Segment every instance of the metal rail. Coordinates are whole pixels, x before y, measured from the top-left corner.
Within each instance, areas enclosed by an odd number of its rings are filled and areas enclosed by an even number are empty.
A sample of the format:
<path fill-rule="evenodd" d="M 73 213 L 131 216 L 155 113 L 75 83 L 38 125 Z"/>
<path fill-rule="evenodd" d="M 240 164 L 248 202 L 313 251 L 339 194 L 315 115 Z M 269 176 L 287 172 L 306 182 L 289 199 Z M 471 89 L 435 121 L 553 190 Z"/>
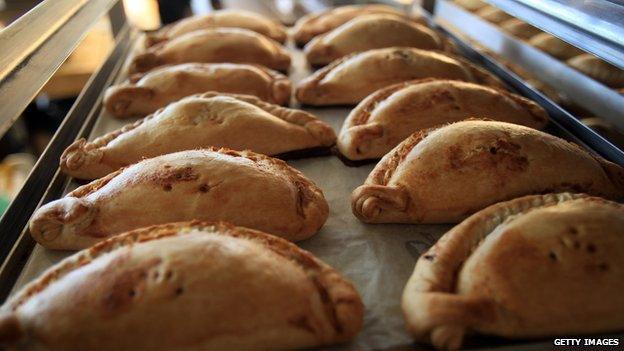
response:
<path fill-rule="evenodd" d="M 0 92 L 0 136 L 4 134 L 11 126 L 45 84 L 76 47 L 93 24 L 113 6 L 119 0 L 47 0 L 33 9 L 0 32 Z"/>
<path fill-rule="evenodd" d="M 16 50 L 4 57 L 0 85 L 0 132 L 4 133 L 16 117 L 14 113 L 27 105 L 79 42 L 81 38 L 96 20 L 108 11 L 114 31 L 118 33 L 115 47 L 107 60 L 87 84 L 87 88 L 82 92 L 27 178 L 22 188 L 0 220 L 0 301 L 7 296 L 34 244 L 29 235 L 25 235 L 24 230 L 33 212 L 41 202 L 60 196 L 68 178 L 58 172 L 58 161 L 65 148 L 79 136 L 86 135 L 93 124 L 95 114 L 101 107 L 99 101 L 103 89 L 110 84 L 109 80 L 121 65 L 121 59 L 128 53 L 130 30 L 125 24 L 122 5 L 114 0 L 62 1 L 48 0 L 27 14 L 12 26 L 9 32 L 0 34 L 0 48 L 6 48 L 9 43 L 19 43 L 26 40 L 21 36 L 29 37 L 32 33 L 33 28 L 42 28 L 38 25 L 28 29 L 27 23 L 48 20 L 56 16 L 65 23 L 62 28 L 56 28 L 47 32 L 45 42 L 38 38 L 36 43 L 24 43 L 20 48 L 21 56 Z M 45 11 L 65 11 L 70 11 L 68 15 L 59 12 L 45 13 Z M 41 77 L 36 77 L 34 73 L 40 73 Z"/>
<path fill-rule="evenodd" d="M 624 69 L 624 4 L 620 2 L 597 0 L 574 0 L 570 1 L 556 0 L 485 0 L 508 13 L 556 36 L 619 67 Z"/>
<path fill-rule="evenodd" d="M 574 103 L 579 105 L 624 130 L 624 97 L 612 89 L 571 68 L 564 63 L 533 47 L 503 32 L 496 26 L 450 2 L 439 0 L 437 4 L 435 14 L 437 20 L 450 28 L 455 29 L 469 36 L 503 57 L 523 68 L 541 81 L 553 87 L 566 96 L 574 98 Z"/>

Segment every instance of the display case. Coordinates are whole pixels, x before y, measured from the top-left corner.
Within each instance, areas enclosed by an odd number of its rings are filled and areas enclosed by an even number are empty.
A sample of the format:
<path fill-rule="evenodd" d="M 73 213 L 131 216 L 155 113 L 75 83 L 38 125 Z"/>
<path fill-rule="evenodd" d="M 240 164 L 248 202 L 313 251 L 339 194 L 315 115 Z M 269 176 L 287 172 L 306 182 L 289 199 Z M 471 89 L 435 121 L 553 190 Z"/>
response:
<path fill-rule="evenodd" d="M 42 3 L 0 34 L 0 132 L 5 132 L 76 46 L 91 24 L 103 15 L 110 16 L 116 39 L 112 53 L 89 81 L 29 176 L 25 184 L 0 221 L 0 297 L 4 300 L 14 291 L 69 254 L 45 249 L 35 243 L 28 233 L 28 222 L 34 211 L 42 204 L 58 198 L 80 184 L 58 170 L 59 159 L 66 147 L 79 137 L 91 139 L 121 126 L 126 122 L 111 119 L 102 108 L 102 94 L 107 87 L 126 78 L 125 66 L 141 34 L 126 23 L 121 2 L 113 0 L 49 0 Z M 355 343 L 334 348 L 340 350 L 398 350 L 429 349 L 421 345 L 413 345 L 404 329 L 399 304 L 400 292 L 419 255 L 451 227 L 444 225 L 390 225 L 371 227 L 358 222 L 352 215 L 347 201 L 352 190 L 364 181 L 374 165 L 355 168 L 345 167 L 336 157 L 323 157 L 288 162 L 322 187 L 331 209 L 330 219 L 320 234 L 300 245 L 331 264 L 355 282 L 367 305 L 364 330 Z M 498 59 L 504 58 L 534 73 L 584 107 L 624 129 L 624 97 L 519 40 L 447 0 L 423 1 L 431 26 L 448 35 L 465 57 L 494 73 L 513 90 L 535 101 L 548 111 L 551 123 L 548 132 L 573 141 L 615 163 L 624 166 L 624 151 L 579 121 L 574 115 L 533 87 Z M 489 0 L 491 4 L 605 60 L 624 69 L 624 6 L 615 2 L 603 1 L 523 0 Z M 510 341 L 494 338 L 474 337 L 466 345 L 471 349 L 524 350 L 541 350 L 552 347 L 552 340 Z M 257 2 L 223 1 L 223 7 L 248 8 L 278 18 L 289 18 L 295 15 L 282 13 L 286 8 L 301 14 L 302 9 L 332 6 L 330 2 L 314 2 L 314 6 L 286 6 L 267 1 L 270 6 L 258 6 Z M 349 111 L 345 108 L 306 108 L 338 130 Z M 289 43 L 294 58 L 289 77 L 295 82 L 311 73 L 301 52 Z M 413 9 L 404 2 L 385 1 L 409 10 Z"/>

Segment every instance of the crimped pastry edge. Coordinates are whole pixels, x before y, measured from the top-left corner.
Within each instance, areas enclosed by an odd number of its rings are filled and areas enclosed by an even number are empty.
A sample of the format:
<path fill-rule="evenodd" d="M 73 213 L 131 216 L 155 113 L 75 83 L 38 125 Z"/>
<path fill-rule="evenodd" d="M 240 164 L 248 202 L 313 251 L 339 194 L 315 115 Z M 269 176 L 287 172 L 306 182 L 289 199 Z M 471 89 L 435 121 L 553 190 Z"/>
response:
<path fill-rule="evenodd" d="M 315 139 L 319 142 L 320 147 L 330 147 L 336 143 L 336 136 L 333 130 L 329 125 L 310 113 L 302 110 L 293 109 L 266 102 L 261 99 L 251 95 L 223 93 L 211 91 L 206 93 L 191 95 L 180 100 L 178 102 L 188 99 L 197 98 L 211 98 L 221 96 L 230 97 L 242 102 L 249 103 L 266 112 L 286 122 L 303 128 Z M 83 138 L 78 139 L 68 146 L 61 156 L 60 161 L 60 167 L 66 173 L 70 174 L 75 173 L 81 169 L 83 165 L 91 160 L 99 160 L 103 154 L 101 150 L 113 141 L 126 133 L 139 127 L 150 120 L 155 118 L 167 108 L 164 107 L 151 114 L 133 123 L 128 124 L 117 130 L 113 131 L 101 136 L 90 142 Z"/>
<path fill-rule="evenodd" d="M 455 350 L 460 347 L 468 326 L 464 325 L 479 319 L 478 314 L 456 309 L 446 316 L 436 319 L 428 314 L 436 311 L 443 311 L 445 307 L 437 308 L 432 312 L 431 304 L 443 304 L 444 295 L 455 295 L 454 290 L 458 273 L 462 265 L 486 237 L 509 218 L 527 213 L 533 210 L 553 206 L 570 201 L 597 201 L 614 204 L 622 208 L 622 205 L 597 197 L 592 197 L 585 194 L 563 193 L 541 195 L 530 195 L 492 205 L 472 215 L 442 236 L 435 245 L 421 255 L 416 264 L 415 268 L 404 289 L 401 304 L 407 328 L 416 340 L 429 342 L 438 349 Z M 464 304 L 478 310 L 489 310 L 493 307 L 485 301 L 474 301 L 467 298 L 454 303 Z"/>
<path fill-rule="evenodd" d="M 371 116 L 375 111 L 378 105 L 397 92 L 412 86 L 434 82 L 455 82 L 465 84 L 478 86 L 482 88 L 493 90 L 519 104 L 523 109 L 531 114 L 535 118 L 547 123 L 548 119 L 547 115 L 543 109 L 535 102 L 520 95 L 514 94 L 506 90 L 495 87 L 457 80 L 432 78 L 419 79 L 407 81 L 388 86 L 378 90 L 364 99 L 357 107 L 352 110 L 354 117 L 352 118 L 353 122 L 349 127 L 367 124 Z"/>
<path fill-rule="evenodd" d="M 22 334 L 14 312 L 30 298 L 43 291 L 49 286 L 73 271 L 92 262 L 99 257 L 118 249 L 149 241 L 188 234 L 194 229 L 200 230 L 210 227 L 212 232 L 208 234 L 223 235 L 250 240 L 287 259 L 303 269 L 317 288 L 320 296 L 326 295 L 329 300 L 323 301 L 328 319 L 332 322 L 338 341 L 346 341 L 356 335 L 362 327 L 363 305 L 360 296 L 352 283 L 340 275 L 335 269 L 323 262 L 308 251 L 302 249 L 286 240 L 260 231 L 234 225 L 221 221 L 211 222 L 193 220 L 195 221 L 178 222 L 156 225 L 138 229 L 117 235 L 68 257 L 52 267 L 26 286 L 4 304 L 0 310 L 0 334 L 5 340 L 18 338 L 22 335 L 7 335 L 6 331 Z"/>

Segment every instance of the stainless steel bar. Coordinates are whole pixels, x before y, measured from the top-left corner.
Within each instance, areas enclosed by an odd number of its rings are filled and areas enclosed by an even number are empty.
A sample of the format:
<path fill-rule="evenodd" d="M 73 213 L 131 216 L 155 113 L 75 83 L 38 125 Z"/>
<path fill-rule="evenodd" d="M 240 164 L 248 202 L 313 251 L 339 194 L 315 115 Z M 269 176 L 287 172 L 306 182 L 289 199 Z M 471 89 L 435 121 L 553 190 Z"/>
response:
<path fill-rule="evenodd" d="M 115 47 L 109 57 L 87 84 L 87 88 L 82 92 L 28 177 L 23 187 L 0 220 L 0 263 L 0 301 L 4 300 L 8 295 L 34 245 L 33 241 L 25 228 L 31 215 L 40 203 L 47 202 L 59 197 L 66 186 L 69 178 L 58 171 L 58 161 L 64 149 L 78 137 L 87 136 L 92 128 L 101 108 L 102 91 L 110 84 L 123 65 L 122 57 L 126 57 L 131 44 L 129 27 L 124 26 L 117 38 Z"/>
<path fill-rule="evenodd" d="M 506 12 L 558 37 L 619 67 L 624 69 L 624 5 L 607 1 L 595 0 L 573 1 L 549 0 L 485 0 Z"/>
<path fill-rule="evenodd" d="M 605 139 L 594 131 L 583 124 L 573 116 L 548 98 L 532 87 L 525 83 L 526 82 L 503 66 L 499 64 L 493 59 L 476 50 L 468 43 L 464 40 L 460 38 L 447 27 L 449 21 L 440 21 L 440 17 L 435 17 L 434 25 L 454 40 L 458 45 L 465 56 L 480 64 L 490 70 L 523 95 L 537 102 L 547 110 L 550 116 L 552 122 L 556 125 L 573 140 L 577 143 L 595 152 L 609 160 L 618 164 L 624 165 L 624 152 Z M 444 0 L 438 0 L 436 7 L 436 16 L 447 7 L 458 8 Z M 466 27 L 472 28 L 475 25 L 473 21 L 465 24 L 470 18 L 459 18 L 454 17 L 453 25 L 458 25 L 459 21 L 466 25 L 461 28 Z"/>
<path fill-rule="evenodd" d="M 617 126 L 624 129 L 624 97 L 613 90 L 577 71 L 572 68 L 535 48 L 504 33 L 497 27 L 447 1 L 439 0 L 435 11 L 436 19 L 448 27 L 459 31 L 471 37 L 490 49 L 532 73 L 542 81 L 553 87 L 570 98 L 577 104 Z"/>
<path fill-rule="evenodd" d="M 0 33 L 0 51 L 3 55 L 0 59 L 0 135 L 4 134 L 54 73 L 75 48 L 90 28 L 117 0 L 46 0 Z"/>

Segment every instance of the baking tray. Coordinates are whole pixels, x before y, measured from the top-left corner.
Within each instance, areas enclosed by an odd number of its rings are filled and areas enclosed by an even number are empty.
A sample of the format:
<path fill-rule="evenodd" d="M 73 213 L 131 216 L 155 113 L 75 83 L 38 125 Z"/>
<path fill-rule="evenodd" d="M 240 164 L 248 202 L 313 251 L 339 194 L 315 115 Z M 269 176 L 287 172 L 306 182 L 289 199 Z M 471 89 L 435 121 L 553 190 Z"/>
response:
<path fill-rule="evenodd" d="M 364 328 L 352 343 L 322 349 L 339 351 L 364 350 L 430 350 L 427 345 L 414 345 L 406 332 L 400 308 L 400 299 L 404 285 L 411 274 L 418 256 L 427 249 L 444 233 L 450 229 L 451 225 L 375 225 L 362 223 L 351 213 L 350 196 L 353 189 L 362 184 L 374 166 L 373 164 L 357 167 L 346 167 L 337 157 L 328 156 L 288 161 L 290 165 L 301 171 L 322 189 L 329 204 L 330 212 L 327 222 L 317 235 L 298 244 L 334 267 L 355 284 L 366 306 Z M 71 252 L 47 250 L 35 244 L 31 252 L 27 249 L 29 237 L 26 230 L 19 241 L 23 245 L 24 265 L 12 290 L 15 291 L 36 277 L 53 264 L 68 256 Z M 467 340 L 467 349 L 484 350 L 541 350 L 552 347 L 551 339 L 538 342 L 511 341 L 487 337 L 474 337 Z M 87 135 L 92 139 L 131 122 L 131 120 L 117 121 L 101 109 L 101 99 L 97 99 L 92 111 L 93 115 L 86 116 L 81 135 Z M 328 123 L 338 132 L 350 108 L 304 108 Z M 303 55 L 290 44 L 293 57 L 293 66 L 289 75 L 294 84 L 310 73 Z M 123 68 L 112 71 L 109 82 L 121 82 L 125 77 Z M 72 180 L 63 183 L 63 195 L 80 185 Z M 555 134 L 566 136 L 565 132 L 553 124 L 550 131 Z M 63 182 L 64 176 L 57 173 L 52 183 Z M 137 34 L 133 33 L 128 40 L 137 42 Z M 48 201 L 58 196 L 48 194 L 43 200 Z M 128 54 L 119 57 L 127 62 Z"/>

